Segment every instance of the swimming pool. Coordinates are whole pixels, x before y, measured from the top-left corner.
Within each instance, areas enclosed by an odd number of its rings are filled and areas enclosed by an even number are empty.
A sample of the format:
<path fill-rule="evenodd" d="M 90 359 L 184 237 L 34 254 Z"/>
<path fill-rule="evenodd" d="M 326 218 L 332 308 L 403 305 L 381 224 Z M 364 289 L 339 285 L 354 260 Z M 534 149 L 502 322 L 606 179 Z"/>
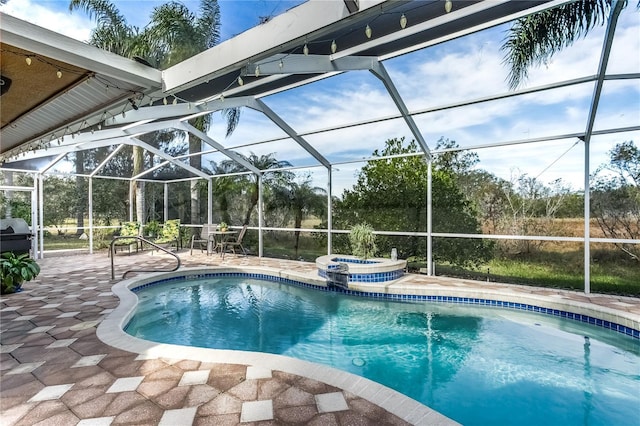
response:
<path fill-rule="evenodd" d="M 640 413 L 640 343 L 636 340 L 601 328 L 549 316 L 509 310 L 435 303 L 408 303 L 353 297 L 340 293 L 319 291 L 285 284 L 237 277 L 208 276 L 197 280 L 173 280 L 136 291 L 140 300 L 136 314 L 127 325 L 127 332 L 143 339 L 184 345 L 276 353 L 329 365 L 366 377 L 395 389 L 465 424 L 632 424 Z"/>

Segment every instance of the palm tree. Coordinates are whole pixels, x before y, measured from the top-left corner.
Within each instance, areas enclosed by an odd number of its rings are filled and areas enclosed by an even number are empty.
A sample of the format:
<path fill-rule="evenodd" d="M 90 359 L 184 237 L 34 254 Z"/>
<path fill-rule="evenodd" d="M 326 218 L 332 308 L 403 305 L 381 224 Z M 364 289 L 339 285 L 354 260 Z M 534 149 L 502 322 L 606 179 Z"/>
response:
<path fill-rule="evenodd" d="M 287 161 L 282 161 L 278 160 L 274 157 L 274 153 L 258 156 L 251 151 L 250 156 L 239 155 L 245 160 L 261 171 L 267 171 L 270 169 L 279 169 L 285 167 L 289 167 L 292 165 Z M 250 202 L 245 215 L 243 225 L 248 225 L 250 221 L 250 217 L 258 202 L 259 194 L 259 183 L 256 175 L 251 175 L 248 177 L 244 176 L 240 177 L 247 185 L 247 192 L 250 198 Z M 262 183 L 267 186 L 271 185 L 276 186 L 285 182 L 291 181 L 295 175 L 291 172 L 283 171 L 273 171 L 262 174 Z M 220 164 L 224 169 L 233 172 L 239 172 L 246 171 L 243 166 L 230 160 L 225 160 Z"/>
<path fill-rule="evenodd" d="M 273 190 L 269 208 L 283 208 L 293 211 L 294 217 L 295 239 L 295 258 L 298 258 L 299 241 L 301 224 L 304 218 L 309 214 L 314 213 L 320 217 L 325 211 L 326 205 L 326 192 L 323 188 L 311 186 L 311 180 L 308 175 L 300 184 L 292 180 L 285 186 L 276 186 Z"/>
<path fill-rule="evenodd" d="M 91 34 L 90 44 L 129 58 L 139 57 L 156 67 L 162 69 L 169 67 L 215 45 L 219 40 L 220 16 L 219 6 L 217 0 L 200 0 L 199 15 L 194 14 L 183 4 L 173 1 L 154 8 L 150 22 L 143 30 L 127 24 L 126 19 L 109 0 L 71 0 L 69 10 L 81 9 L 96 20 L 97 25 Z M 136 184 L 136 212 L 138 221 L 144 222 L 144 189 L 142 184 Z M 232 133 L 239 121 L 239 109 L 223 110 L 223 114 L 227 119 L 227 136 Z M 210 116 L 201 116 L 190 124 L 206 133 L 210 124 Z M 201 141 L 189 134 L 189 153 L 201 152 Z M 192 199 L 192 221 L 197 221 L 199 216 L 199 196 L 195 195 Z M 197 155 L 190 157 L 190 166 L 201 168 L 201 157 Z M 133 161 L 138 169 L 134 168 L 134 175 L 140 173 L 145 164 L 141 158 Z M 142 156 L 142 149 L 134 149 L 134 156 Z M 192 183 L 192 194 L 199 194 L 195 189 L 196 181 Z"/>
<path fill-rule="evenodd" d="M 608 20 L 613 0 L 580 0 L 518 19 L 510 29 L 508 35 L 501 48 L 505 53 L 504 61 L 510 68 L 508 79 L 509 86 L 514 89 L 523 83 L 528 76 L 529 69 L 533 66 L 547 63 L 554 54 L 569 46 L 577 39 L 584 36 L 594 27 L 605 24 Z"/>

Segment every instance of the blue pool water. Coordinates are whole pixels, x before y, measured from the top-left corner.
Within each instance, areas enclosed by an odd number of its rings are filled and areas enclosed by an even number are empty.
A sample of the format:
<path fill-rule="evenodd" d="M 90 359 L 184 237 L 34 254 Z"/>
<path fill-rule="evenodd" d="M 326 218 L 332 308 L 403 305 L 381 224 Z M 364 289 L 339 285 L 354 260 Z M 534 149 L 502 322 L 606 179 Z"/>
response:
<path fill-rule="evenodd" d="M 245 278 L 228 277 L 169 282 L 137 291 L 140 303 L 126 330 L 131 335 L 152 341 L 211 348 L 270 352 L 325 364 L 369 378 L 399 391 L 466 425 L 510 424 L 515 425 L 638 425 L 640 421 L 640 341 L 599 327 L 545 315 L 502 309 L 433 303 L 410 303 L 368 299 Z"/>

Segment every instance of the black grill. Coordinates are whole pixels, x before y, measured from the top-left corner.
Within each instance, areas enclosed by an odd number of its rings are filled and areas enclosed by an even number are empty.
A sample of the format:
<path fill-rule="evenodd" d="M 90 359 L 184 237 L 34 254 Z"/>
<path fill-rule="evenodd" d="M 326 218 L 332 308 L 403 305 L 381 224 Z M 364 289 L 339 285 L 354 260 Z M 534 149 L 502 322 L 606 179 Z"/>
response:
<path fill-rule="evenodd" d="M 16 254 L 30 253 L 32 235 L 28 225 L 25 220 L 18 218 L 12 219 L 0 219 L 0 253 L 9 252 L 13 252 Z"/>

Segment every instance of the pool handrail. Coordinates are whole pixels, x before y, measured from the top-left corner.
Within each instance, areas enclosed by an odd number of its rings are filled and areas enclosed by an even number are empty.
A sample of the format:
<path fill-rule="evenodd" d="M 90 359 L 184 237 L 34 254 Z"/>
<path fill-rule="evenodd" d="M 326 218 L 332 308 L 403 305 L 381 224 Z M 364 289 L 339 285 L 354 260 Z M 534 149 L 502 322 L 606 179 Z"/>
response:
<path fill-rule="evenodd" d="M 132 236 L 115 236 L 110 244 L 109 251 L 110 256 L 111 260 L 111 279 L 115 281 L 114 257 L 115 259 L 115 248 L 114 243 L 119 239 L 135 239 L 140 242 L 149 244 L 155 248 L 173 256 L 177 260 L 177 264 L 174 269 L 167 270 L 159 269 L 155 269 L 151 270 L 147 269 L 131 269 L 124 272 L 121 279 L 125 279 L 127 274 L 131 272 L 171 272 L 175 271 L 179 269 L 181 265 L 181 261 L 178 255 L 169 250 L 146 239 L 140 236 L 130 237 Z"/>

